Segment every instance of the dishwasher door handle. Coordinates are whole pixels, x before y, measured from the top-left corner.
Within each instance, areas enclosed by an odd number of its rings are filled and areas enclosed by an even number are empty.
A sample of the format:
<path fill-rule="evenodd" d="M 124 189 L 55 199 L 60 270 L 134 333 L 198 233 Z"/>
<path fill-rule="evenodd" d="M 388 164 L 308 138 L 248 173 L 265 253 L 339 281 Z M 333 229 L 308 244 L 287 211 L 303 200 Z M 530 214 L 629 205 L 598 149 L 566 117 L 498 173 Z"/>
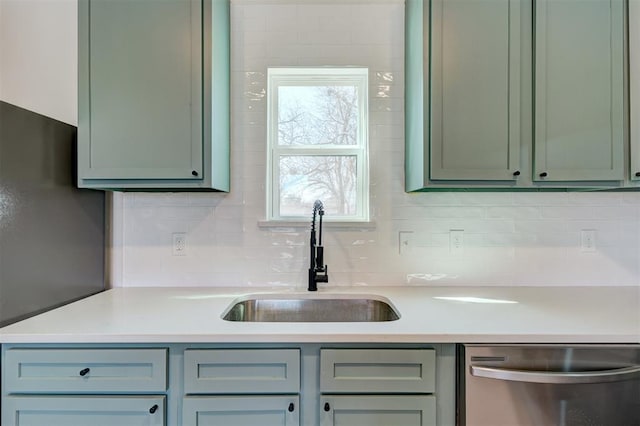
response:
<path fill-rule="evenodd" d="M 470 368 L 470 375 L 477 377 L 481 377 L 501 380 L 521 382 L 551 384 L 587 384 L 613 382 L 634 379 L 640 377 L 640 365 L 614 369 L 579 372 L 557 372 L 537 371 L 519 370 L 491 367 L 476 366 L 472 365 Z"/>

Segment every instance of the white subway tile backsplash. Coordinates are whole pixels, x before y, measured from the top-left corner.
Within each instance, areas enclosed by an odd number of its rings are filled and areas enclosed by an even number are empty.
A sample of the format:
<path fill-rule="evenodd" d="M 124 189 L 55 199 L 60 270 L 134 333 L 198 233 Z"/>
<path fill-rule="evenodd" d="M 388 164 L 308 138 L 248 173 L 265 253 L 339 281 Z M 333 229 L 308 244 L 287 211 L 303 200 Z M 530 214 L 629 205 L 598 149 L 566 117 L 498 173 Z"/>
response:
<path fill-rule="evenodd" d="M 567 197 L 569 204 L 578 205 L 619 205 L 621 204 L 624 193 L 616 192 L 595 192 L 591 193 L 583 192 L 568 192 Z"/>
<path fill-rule="evenodd" d="M 542 219 L 541 209 L 536 206 L 517 206 L 513 205 L 511 206 L 507 206 L 487 207 L 487 217 L 492 218 L 506 218 L 518 220 Z"/>
<path fill-rule="evenodd" d="M 232 181 L 230 193 L 125 193 L 114 213 L 123 224 L 121 250 L 122 286 L 275 286 L 307 288 L 309 226 L 259 227 L 257 222 L 265 219 L 267 68 L 277 66 L 364 66 L 369 68 L 369 86 L 371 217 L 376 226 L 365 228 L 324 228 L 324 242 L 331 286 L 430 285 L 638 285 L 640 281 L 640 193 L 594 192 L 464 192 L 404 193 L 404 2 L 400 0 L 231 0 Z M 172 236 L 173 232 L 186 232 L 188 252 L 186 256 L 172 256 Z M 580 250 L 580 236 L 583 229 L 596 230 L 596 251 L 588 254 Z M 459 255 L 449 250 L 451 229 L 464 229 L 464 251 Z M 399 231 L 410 232 L 409 244 L 401 249 Z"/>
<path fill-rule="evenodd" d="M 303 45 L 304 45 L 309 49 L 313 49 L 317 46 L 329 45 L 334 46 L 345 45 L 352 49 L 352 35 L 350 31 L 333 31 L 321 29 L 317 31 L 302 31 L 298 33 L 298 42 Z"/>
<path fill-rule="evenodd" d="M 391 112 L 404 112 L 404 100 L 396 98 L 379 98 L 373 97 L 370 101 L 369 107 L 370 111 Z"/>
<path fill-rule="evenodd" d="M 518 205 L 554 206 L 560 206 L 568 204 L 568 193 L 564 192 L 517 192 L 512 194 L 513 202 Z"/>
<path fill-rule="evenodd" d="M 623 204 L 627 204 L 640 205 L 640 192 L 624 192 L 622 195 L 622 202 Z"/>
<path fill-rule="evenodd" d="M 458 206 L 448 206 L 430 207 L 426 207 L 404 208 L 395 213 L 400 217 L 407 211 L 411 212 L 411 209 L 419 209 L 419 215 L 413 217 L 432 218 L 465 218 L 480 219 L 486 217 L 486 209 L 479 207 L 469 207 L 461 208 Z"/>
<path fill-rule="evenodd" d="M 482 240 L 478 246 L 479 247 L 503 247 L 507 248 L 514 247 L 529 247 L 537 244 L 538 240 L 536 234 L 514 233 L 490 233 L 482 235 Z"/>
<path fill-rule="evenodd" d="M 191 206 L 200 207 L 215 207 L 222 203 L 225 199 L 223 195 L 218 194 L 214 193 L 189 193 L 188 198 L 187 205 Z"/>

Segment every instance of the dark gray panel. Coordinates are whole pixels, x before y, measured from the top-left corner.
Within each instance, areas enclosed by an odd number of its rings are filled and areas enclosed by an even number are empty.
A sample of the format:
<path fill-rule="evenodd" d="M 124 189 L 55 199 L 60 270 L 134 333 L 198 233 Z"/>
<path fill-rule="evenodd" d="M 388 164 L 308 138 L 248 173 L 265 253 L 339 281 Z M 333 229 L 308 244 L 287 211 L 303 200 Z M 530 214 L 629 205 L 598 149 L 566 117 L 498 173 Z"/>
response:
<path fill-rule="evenodd" d="M 0 325 L 2 325 L 100 291 L 104 289 L 105 197 L 103 192 L 77 189 L 75 175 L 76 127 L 40 115 L 0 101 Z"/>

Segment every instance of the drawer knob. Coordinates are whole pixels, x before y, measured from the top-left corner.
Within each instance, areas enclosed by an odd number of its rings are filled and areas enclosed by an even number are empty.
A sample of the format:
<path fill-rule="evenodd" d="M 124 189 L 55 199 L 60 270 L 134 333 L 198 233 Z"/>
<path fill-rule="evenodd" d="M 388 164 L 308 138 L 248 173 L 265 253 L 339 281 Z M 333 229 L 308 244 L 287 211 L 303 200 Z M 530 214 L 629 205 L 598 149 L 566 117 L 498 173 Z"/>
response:
<path fill-rule="evenodd" d="M 288 407 L 288 411 L 291 412 L 293 412 L 295 408 L 295 407 L 294 403 L 290 403 Z"/>
<path fill-rule="evenodd" d="M 635 175 L 636 177 L 640 177 L 640 172 L 636 172 Z"/>
<path fill-rule="evenodd" d="M 324 411 L 326 412 L 330 411 L 331 407 L 330 409 L 330 405 L 327 401 L 324 405 Z"/>
<path fill-rule="evenodd" d="M 543 172 L 539 174 L 540 177 L 544 177 L 543 178 L 548 176 L 548 173 L 547 172 Z"/>
<path fill-rule="evenodd" d="M 198 172 L 194 170 L 190 173 L 194 176 L 198 176 Z"/>
<path fill-rule="evenodd" d="M 149 409 L 149 413 L 152 414 L 154 414 L 158 409 L 158 405 L 156 405 L 158 404 L 154 405 Z"/>
<path fill-rule="evenodd" d="M 79 375 L 84 377 L 86 375 L 90 372 L 90 368 L 86 368 L 82 369 L 79 373 Z"/>
<path fill-rule="evenodd" d="M 516 177 L 520 175 L 522 173 L 518 170 L 514 172 L 513 171 L 513 176 L 517 176 Z"/>

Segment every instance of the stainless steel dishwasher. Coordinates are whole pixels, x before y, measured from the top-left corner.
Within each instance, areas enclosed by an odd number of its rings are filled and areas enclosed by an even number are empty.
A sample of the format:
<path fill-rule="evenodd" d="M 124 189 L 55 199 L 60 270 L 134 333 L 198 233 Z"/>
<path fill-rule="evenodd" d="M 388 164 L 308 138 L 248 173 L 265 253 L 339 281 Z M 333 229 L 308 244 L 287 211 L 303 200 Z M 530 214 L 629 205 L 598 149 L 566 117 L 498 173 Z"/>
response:
<path fill-rule="evenodd" d="M 570 346 L 550 345 L 458 345 L 458 382 L 457 417 L 459 426 L 640 426 L 640 345 L 576 345 Z"/>

